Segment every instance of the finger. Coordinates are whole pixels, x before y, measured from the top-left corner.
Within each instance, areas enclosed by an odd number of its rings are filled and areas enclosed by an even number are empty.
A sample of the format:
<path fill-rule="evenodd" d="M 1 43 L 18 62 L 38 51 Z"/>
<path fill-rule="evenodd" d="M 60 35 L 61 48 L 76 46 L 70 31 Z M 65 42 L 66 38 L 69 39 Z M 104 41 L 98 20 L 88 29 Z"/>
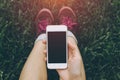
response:
<path fill-rule="evenodd" d="M 44 50 L 43 52 L 45 55 L 46 57 L 47 55 L 47 50 Z"/>
<path fill-rule="evenodd" d="M 70 60 L 73 56 L 74 57 L 80 58 L 80 52 L 76 44 L 74 44 L 69 41 L 68 42 L 68 48 L 69 52 L 68 50 L 69 54 L 69 58 Z"/>
<path fill-rule="evenodd" d="M 72 59 L 72 58 L 78 56 L 76 57 L 80 57 L 80 53 L 76 44 L 74 44 L 70 41 L 68 41 L 68 58 L 69 60 Z"/>
<path fill-rule="evenodd" d="M 46 40 L 43 40 L 42 43 L 45 44 L 46 44 Z"/>
<path fill-rule="evenodd" d="M 45 61 L 47 61 L 47 57 L 45 57 Z"/>
<path fill-rule="evenodd" d="M 69 41 L 68 42 L 68 48 L 71 50 L 75 50 L 75 45 L 73 44 Z"/>
<path fill-rule="evenodd" d="M 42 52 L 46 54 L 47 52 L 47 50 L 45 50 Z"/>
<path fill-rule="evenodd" d="M 73 56 L 74 47 L 72 43 L 69 41 L 68 42 L 68 59 L 70 60 Z"/>
<path fill-rule="evenodd" d="M 44 60 L 47 61 L 47 51 L 45 50 L 42 52 L 46 55 L 45 56 Z"/>

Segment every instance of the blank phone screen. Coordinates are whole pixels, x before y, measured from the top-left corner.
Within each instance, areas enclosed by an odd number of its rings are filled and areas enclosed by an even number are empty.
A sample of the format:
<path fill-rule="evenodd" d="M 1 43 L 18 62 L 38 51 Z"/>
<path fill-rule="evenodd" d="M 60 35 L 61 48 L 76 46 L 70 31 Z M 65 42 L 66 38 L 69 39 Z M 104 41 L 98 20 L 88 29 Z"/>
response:
<path fill-rule="evenodd" d="M 48 63 L 66 63 L 66 32 L 48 32 Z"/>

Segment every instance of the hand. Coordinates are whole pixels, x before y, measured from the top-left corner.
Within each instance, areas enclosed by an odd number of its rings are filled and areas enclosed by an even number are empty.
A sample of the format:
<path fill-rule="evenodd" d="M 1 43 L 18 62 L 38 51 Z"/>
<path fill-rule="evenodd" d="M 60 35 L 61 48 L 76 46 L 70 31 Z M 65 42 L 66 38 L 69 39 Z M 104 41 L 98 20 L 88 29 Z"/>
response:
<path fill-rule="evenodd" d="M 61 80 L 80 80 L 81 76 L 81 70 L 82 66 L 81 68 L 82 64 L 81 66 L 82 62 L 82 61 L 79 50 L 78 49 L 77 45 L 74 40 L 75 39 L 69 38 L 68 39 L 68 56 L 69 54 L 68 61 L 68 68 L 67 69 L 63 69 L 57 70 L 57 71 L 59 75 Z"/>
<path fill-rule="evenodd" d="M 58 73 L 60 77 L 60 80 L 85 80 L 85 73 L 83 76 L 82 73 L 84 73 L 84 69 L 81 56 L 80 57 L 80 53 L 76 43 L 73 38 L 69 37 L 67 43 L 68 41 L 68 56 L 69 54 L 68 61 L 68 68 L 66 69 L 61 69 L 57 70 Z M 46 41 L 43 41 L 43 43 L 46 43 Z M 46 50 L 43 52 L 46 53 Z"/>

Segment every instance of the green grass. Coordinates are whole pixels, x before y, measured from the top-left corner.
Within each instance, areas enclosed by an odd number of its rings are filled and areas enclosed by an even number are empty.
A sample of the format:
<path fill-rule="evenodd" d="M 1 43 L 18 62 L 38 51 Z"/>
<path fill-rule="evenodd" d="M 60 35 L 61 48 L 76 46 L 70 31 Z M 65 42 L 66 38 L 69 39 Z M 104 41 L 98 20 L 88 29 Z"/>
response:
<path fill-rule="evenodd" d="M 36 14 L 37 16 L 38 11 L 44 7 L 49 8 L 53 13 L 56 17 L 59 10 L 62 6 L 68 6 L 72 7 L 77 15 L 78 19 L 79 27 L 77 34 L 77 38 L 79 43 L 78 45 L 80 49 L 83 59 L 85 67 L 86 74 L 87 80 L 120 80 L 120 8 L 120 0 L 0 0 L 0 80 L 18 80 L 21 70 L 28 56 L 32 49 L 34 43 L 35 37 L 35 26 L 34 21 Z M 58 80 L 56 77 L 56 73 L 49 71 L 49 76 L 50 80 Z M 58 23 L 56 19 L 56 24 Z"/>

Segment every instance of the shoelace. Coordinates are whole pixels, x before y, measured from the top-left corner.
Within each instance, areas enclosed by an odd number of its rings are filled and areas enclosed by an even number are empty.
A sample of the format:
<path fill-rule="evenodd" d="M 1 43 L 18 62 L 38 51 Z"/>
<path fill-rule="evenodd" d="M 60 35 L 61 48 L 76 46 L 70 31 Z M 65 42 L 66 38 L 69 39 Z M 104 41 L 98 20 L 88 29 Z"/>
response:
<path fill-rule="evenodd" d="M 74 26 L 78 25 L 76 24 L 78 23 L 73 22 L 72 18 L 68 17 L 63 17 L 62 20 L 62 24 L 67 26 L 69 28 L 67 29 L 73 30 Z"/>

